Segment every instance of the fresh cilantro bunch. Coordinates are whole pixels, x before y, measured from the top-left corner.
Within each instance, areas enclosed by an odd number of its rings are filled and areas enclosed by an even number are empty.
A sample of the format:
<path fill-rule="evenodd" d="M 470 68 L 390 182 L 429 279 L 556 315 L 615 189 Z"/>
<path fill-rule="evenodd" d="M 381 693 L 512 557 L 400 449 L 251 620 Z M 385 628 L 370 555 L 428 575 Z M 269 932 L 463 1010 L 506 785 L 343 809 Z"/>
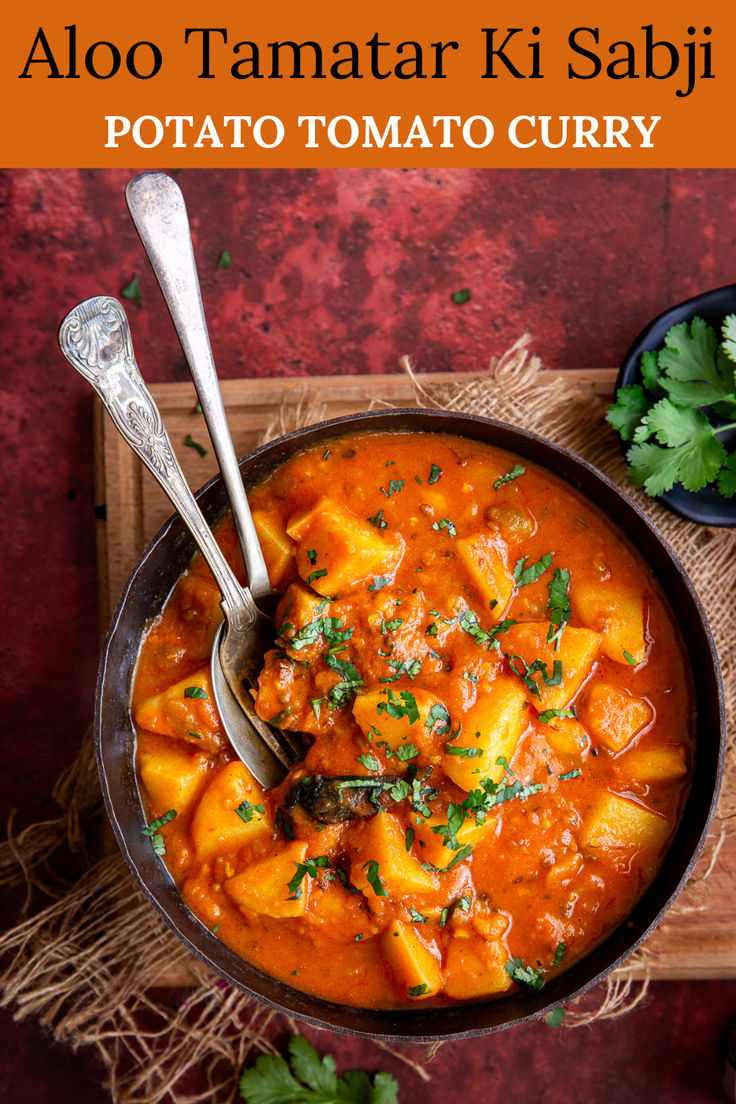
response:
<path fill-rule="evenodd" d="M 643 383 L 620 388 L 606 418 L 624 440 L 633 442 L 626 455 L 631 482 L 653 496 L 660 495 L 679 483 L 688 491 L 697 491 L 713 481 L 722 497 L 731 498 L 736 492 L 736 453 L 728 453 L 719 436 L 736 426 L 736 315 L 728 315 L 723 322 L 720 343 L 715 330 L 698 317 L 671 327 L 666 334 L 663 349 L 643 353 L 640 367 Z"/>
<path fill-rule="evenodd" d="M 394 1078 L 386 1072 L 377 1072 L 372 1080 L 366 1072 L 361 1070 L 348 1071 L 341 1077 L 337 1077 L 335 1060 L 332 1055 L 321 1056 L 305 1038 L 297 1035 L 291 1038 L 289 1045 L 289 1062 L 280 1056 L 264 1055 L 258 1058 L 253 1067 L 244 1071 L 239 1082 L 240 1093 L 246 1104 L 398 1104 L 398 1087 Z"/>

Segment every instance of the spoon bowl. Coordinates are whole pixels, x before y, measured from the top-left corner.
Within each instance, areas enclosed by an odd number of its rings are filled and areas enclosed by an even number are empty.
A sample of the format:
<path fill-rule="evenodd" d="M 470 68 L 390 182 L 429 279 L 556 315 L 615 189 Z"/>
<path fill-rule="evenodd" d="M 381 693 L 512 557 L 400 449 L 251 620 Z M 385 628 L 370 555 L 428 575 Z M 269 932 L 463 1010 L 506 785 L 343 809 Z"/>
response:
<path fill-rule="evenodd" d="M 296 738 L 273 729 L 257 715 L 249 689 L 254 686 L 264 653 L 273 638 L 273 622 L 255 606 L 249 587 L 241 587 L 220 550 L 178 464 L 157 406 L 143 381 L 135 360 L 127 317 L 117 300 L 98 296 L 76 306 L 63 321 L 58 341 L 65 357 L 96 390 L 121 435 L 156 478 L 192 534 L 221 591 L 224 623 L 213 644 L 211 663 L 222 721 L 231 745 L 258 781 L 270 789 L 279 782 L 303 751 Z"/>
<path fill-rule="evenodd" d="M 640 367 L 642 354 L 660 348 L 664 343 L 665 335 L 672 326 L 699 317 L 718 331 L 726 315 L 736 312 L 736 283 L 710 290 L 673 306 L 652 320 L 641 332 L 632 344 L 623 360 L 615 385 L 616 389 L 643 382 Z M 686 491 L 681 485 L 675 485 L 672 489 L 659 496 L 658 501 L 672 512 L 696 524 L 730 528 L 736 526 L 736 499 L 725 499 L 710 485 L 697 492 Z M 720 438 L 728 449 L 733 450 L 736 445 L 736 431 L 731 430 Z M 630 446 L 630 442 L 623 442 L 624 453 Z"/>

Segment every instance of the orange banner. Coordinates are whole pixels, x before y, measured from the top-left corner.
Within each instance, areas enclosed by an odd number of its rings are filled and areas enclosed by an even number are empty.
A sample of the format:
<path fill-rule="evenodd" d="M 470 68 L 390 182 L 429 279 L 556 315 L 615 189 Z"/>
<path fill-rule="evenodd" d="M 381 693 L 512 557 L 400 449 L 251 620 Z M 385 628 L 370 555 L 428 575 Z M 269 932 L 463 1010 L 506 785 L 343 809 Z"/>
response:
<path fill-rule="evenodd" d="M 736 71 L 731 54 L 736 32 L 736 7 L 726 0 L 699 6 L 678 0 L 596 5 L 588 2 L 532 3 L 397 4 L 379 0 L 370 5 L 306 4 L 285 0 L 272 6 L 193 2 L 147 6 L 42 0 L 12 12 L 2 37 L 3 164 L 8 167 L 242 166 L 727 167 L 736 165 L 736 143 L 730 141 L 729 107 L 736 102 Z"/>

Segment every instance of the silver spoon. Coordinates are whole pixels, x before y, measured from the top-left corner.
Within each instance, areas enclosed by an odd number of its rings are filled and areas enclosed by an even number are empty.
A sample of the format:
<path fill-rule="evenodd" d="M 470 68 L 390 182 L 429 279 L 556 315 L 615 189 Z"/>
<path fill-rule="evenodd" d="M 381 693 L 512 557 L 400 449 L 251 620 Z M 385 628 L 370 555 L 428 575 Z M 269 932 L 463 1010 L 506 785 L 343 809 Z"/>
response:
<path fill-rule="evenodd" d="M 292 743 L 258 717 L 244 680 L 253 684 L 267 643 L 271 643 L 262 624 L 271 622 L 258 611 L 248 587 L 241 587 L 226 561 L 185 480 L 166 433 L 161 415 L 141 376 L 135 360 L 127 317 L 120 304 L 111 297 L 95 297 L 76 306 L 64 319 L 59 332 L 59 343 L 64 356 L 97 392 L 121 435 L 153 474 L 191 532 L 220 589 L 225 620 L 215 639 L 212 655 L 212 678 L 218 711 L 232 747 L 256 777 L 268 789 L 279 783 L 296 757 Z"/>

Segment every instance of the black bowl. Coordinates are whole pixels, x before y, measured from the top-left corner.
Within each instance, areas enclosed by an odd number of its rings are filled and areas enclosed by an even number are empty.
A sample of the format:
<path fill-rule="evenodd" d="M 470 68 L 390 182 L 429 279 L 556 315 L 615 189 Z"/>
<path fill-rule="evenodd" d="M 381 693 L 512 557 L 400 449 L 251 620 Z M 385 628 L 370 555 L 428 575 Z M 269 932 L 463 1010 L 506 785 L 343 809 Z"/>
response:
<path fill-rule="evenodd" d="M 616 388 L 643 382 L 640 367 L 642 353 L 663 347 L 666 332 L 674 325 L 684 321 L 690 322 L 696 316 L 701 317 L 718 332 L 726 315 L 736 312 L 736 284 L 717 288 L 694 297 L 668 309 L 647 325 L 628 350 L 618 374 Z M 710 484 L 697 492 L 686 491 L 681 485 L 676 485 L 657 499 L 666 507 L 687 520 L 700 524 L 721 527 L 736 527 L 736 498 L 724 499 Z M 736 446 L 736 431 L 731 430 L 721 438 L 730 451 Z M 622 442 L 624 453 L 630 446 L 630 442 Z"/>
<path fill-rule="evenodd" d="M 261 447 L 240 462 L 246 486 L 252 485 L 297 451 L 313 443 L 354 430 L 402 431 L 407 430 L 457 434 L 502 447 L 547 468 L 592 500 L 624 532 L 651 566 L 671 604 L 689 655 L 696 695 L 697 753 L 691 789 L 679 827 L 658 875 L 627 919 L 603 943 L 536 994 L 520 994 L 489 1001 L 430 1008 L 384 1011 L 343 1006 L 307 995 L 260 972 L 221 943 L 185 906 L 168 872 L 141 833 L 145 820 L 136 780 L 133 757 L 135 737 L 128 704 L 133 673 L 142 632 L 148 619 L 156 614 L 195 550 L 181 519 L 173 517 L 144 552 L 120 600 L 102 656 L 97 689 L 96 730 L 99 769 L 106 806 L 122 853 L 148 899 L 191 950 L 227 980 L 275 1007 L 305 1020 L 355 1034 L 420 1041 L 477 1035 L 533 1019 L 582 994 L 620 964 L 645 940 L 686 882 L 705 841 L 717 801 L 725 751 L 725 717 L 718 660 L 701 605 L 683 569 L 646 515 L 600 472 L 572 454 L 531 433 L 479 417 L 411 409 L 353 415 L 301 430 Z M 199 491 L 199 504 L 210 521 L 221 515 L 227 502 L 219 476 Z"/>

